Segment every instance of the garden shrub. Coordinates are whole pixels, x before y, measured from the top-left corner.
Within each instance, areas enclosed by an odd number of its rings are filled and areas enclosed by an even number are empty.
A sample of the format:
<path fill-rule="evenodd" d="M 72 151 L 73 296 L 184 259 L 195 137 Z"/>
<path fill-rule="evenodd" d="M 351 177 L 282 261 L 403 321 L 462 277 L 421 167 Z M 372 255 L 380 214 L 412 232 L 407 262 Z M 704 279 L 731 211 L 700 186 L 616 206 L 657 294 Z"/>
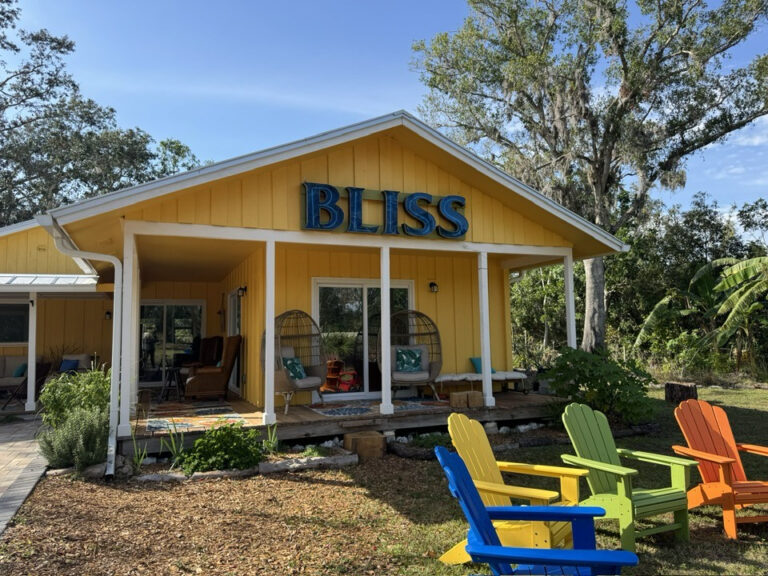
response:
<path fill-rule="evenodd" d="M 431 433 L 421 434 L 413 437 L 413 438 L 409 443 L 410 446 L 420 448 L 425 448 L 433 450 L 437 446 L 444 446 L 442 447 L 452 448 L 452 443 L 450 435 L 438 432 Z"/>
<path fill-rule="evenodd" d="M 632 424 L 649 420 L 651 413 L 651 404 L 646 394 L 648 385 L 653 382 L 652 377 L 633 362 L 620 363 L 610 358 L 606 352 L 589 353 L 578 349 L 567 348 L 563 350 L 547 374 L 551 389 L 559 396 L 567 397 L 576 402 L 587 404 L 594 409 L 603 412 L 609 419 Z"/>
<path fill-rule="evenodd" d="M 89 371 L 64 373 L 48 381 L 45 385 L 40 395 L 40 400 L 43 410 L 42 418 L 44 423 L 54 428 L 58 428 L 68 419 L 68 415 L 76 408 L 91 408 L 103 410 L 107 410 L 109 405 L 111 372 L 94 369 Z"/>
<path fill-rule="evenodd" d="M 51 467 L 60 468 L 74 466 L 79 472 L 91 465 L 106 461 L 108 435 L 109 431 L 109 417 L 107 408 L 91 407 L 76 407 L 71 410 L 64 421 L 59 424 L 56 428 L 48 427 L 41 432 L 38 438 L 41 452 Z"/>
<path fill-rule="evenodd" d="M 192 449 L 184 452 L 182 456 L 181 467 L 187 475 L 200 471 L 238 469 L 246 469 L 256 466 L 263 458 L 261 437 L 255 429 L 245 429 L 242 422 L 238 422 L 219 425 L 207 430 L 201 437 L 196 440 Z"/>

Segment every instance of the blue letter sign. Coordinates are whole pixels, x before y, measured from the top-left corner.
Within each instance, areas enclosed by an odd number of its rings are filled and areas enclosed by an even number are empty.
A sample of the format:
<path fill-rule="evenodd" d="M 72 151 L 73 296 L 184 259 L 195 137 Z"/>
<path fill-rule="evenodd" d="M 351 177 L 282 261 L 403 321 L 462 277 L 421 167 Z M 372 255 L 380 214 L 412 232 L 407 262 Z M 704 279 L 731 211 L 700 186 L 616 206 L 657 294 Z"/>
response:
<path fill-rule="evenodd" d="M 340 196 L 338 191 L 335 187 L 325 184 L 319 184 L 306 182 L 304 183 L 306 191 L 306 221 L 305 228 L 315 230 L 333 230 L 343 223 L 344 215 L 343 211 L 337 204 Z M 325 223 L 321 223 L 320 211 L 325 211 L 328 215 L 328 219 Z"/>
<path fill-rule="evenodd" d="M 399 224 L 399 208 L 401 195 L 398 191 L 386 190 L 379 192 L 383 210 L 383 225 L 367 224 L 363 223 L 363 206 L 365 190 L 359 187 L 348 187 L 344 190 L 348 199 L 348 213 L 346 217 L 346 232 L 372 234 L 397 235 L 401 232 L 408 236 L 419 237 L 437 236 L 447 239 L 461 239 L 468 233 L 469 224 L 462 211 L 467 202 L 463 196 L 453 195 L 433 198 L 429 193 L 419 192 L 403 196 L 402 204 L 404 213 L 416 221 L 419 225 L 413 226 L 406 223 Z M 331 231 L 340 227 L 345 222 L 345 211 L 339 204 L 341 196 L 339 189 L 328 184 L 305 182 L 305 218 L 303 229 Z M 436 203 L 441 224 L 427 208 Z M 375 191 L 368 191 L 369 199 L 376 200 Z"/>

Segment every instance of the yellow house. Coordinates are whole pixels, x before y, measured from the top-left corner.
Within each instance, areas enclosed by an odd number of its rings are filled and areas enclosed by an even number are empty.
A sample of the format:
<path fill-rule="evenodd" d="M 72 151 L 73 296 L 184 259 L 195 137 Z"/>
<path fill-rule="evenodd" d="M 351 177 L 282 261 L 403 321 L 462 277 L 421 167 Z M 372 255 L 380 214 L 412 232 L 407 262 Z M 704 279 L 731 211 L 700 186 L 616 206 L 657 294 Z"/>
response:
<path fill-rule="evenodd" d="M 442 341 L 443 373 L 470 372 L 470 357 L 481 357 L 483 398 L 487 407 L 495 405 L 490 366 L 510 368 L 508 289 L 510 272 L 556 263 L 565 264 L 568 345 L 576 346 L 573 288 L 573 261 L 626 249 L 619 240 L 480 159 L 405 112 L 400 112 L 56 209 L 31 221 L 0 229 L 0 324 L 14 318 L 16 329 L 0 331 L 0 356 L 28 356 L 28 409 L 34 409 L 34 359 L 41 354 L 85 352 L 113 365 L 112 433 L 128 436 L 140 380 L 153 377 L 193 337 L 243 335 L 240 365 L 229 390 L 263 410 L 265 424 L 273 422 L 282 397 L 275 394 L 275 363 L 262 363 L 262 334 L 267 358 L 274 356 L 274 316 L 296 308 L 343 334 L 373 329 L 375 312 L 386 320 L 397 307 L 415 308 L 436 321 Z M 384 368 L 377 383 L 365 368 L 357 374 L 358 397 L 379 398 L 381 414 L 392 414 L 391 374 Z M 392 367 L 391 348 L 380 346 L 381 365 Z M 380 322 L 380 340 L 389 342 L 389 322 Z M 295 403 L 311 403 L 310 392 L 297 395 Z M 368 358 L 372 352 L 367 333 L 361 339 Z"/>

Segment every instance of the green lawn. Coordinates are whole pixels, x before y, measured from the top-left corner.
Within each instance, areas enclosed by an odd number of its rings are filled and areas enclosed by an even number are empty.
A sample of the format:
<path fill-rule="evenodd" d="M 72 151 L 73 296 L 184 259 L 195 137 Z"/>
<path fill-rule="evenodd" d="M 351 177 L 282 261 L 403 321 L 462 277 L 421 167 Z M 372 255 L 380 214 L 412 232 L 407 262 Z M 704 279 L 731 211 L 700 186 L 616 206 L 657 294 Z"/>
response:
<path fill-rule="evenodd" d="M 746 524 L 739 527 L 739 542 L 728 540 L 723 536 L 720 509 L 712 507 L 702 507 L 690 513 L 691 540 L 689 544 L 678 543 L 670 533 L 638 539 L 639 567 L 625 570 L 624 574 L 765 574 L 768 566 L 768 524 Z M 700 399 L 720 404 L 727 411 L 737 441 L 768 445 L 768 390 L 756 389 L 728 389 L 706 388 L 699 391 Z M 617 441 L 618 446 L 673 455 L 671 444 L 686 444 L 673 417 L 674 406 L 663 401 L 663 390 L 655 390 L 651 393 L 654 403 L 654 419 L 660 426 L 659 432 L 653 435 L 622 438 Z M 538 448 L 520 449 L 499 457 L 505 459 L 536 463 L 561 464 L 559 456 L 565 446 L 548 446 Z M 668 468 L 625 460 L 626 465 L 639 469 L 640 473 L 635 484 L 645 487 L 661 486 L 668 482 Z M 742 457 L 748 478 L 758 480 L 768 480 L 768 459 L 744 453 Z M 598 533 L 598 546 L 606 548 L 619 547 L 617 524 L 613 521 L 599 521 L 597 525 Z M 671 515 L 658 517 L 663 521 L 672 521 Z M 699 481 L 698 473 L 693 473 L 692 480 Z M 587 494 L 588 487 L 583 483 L 582 490 Z M 542 485 L 528 482 L 516 482 L 520 484 Z M 764 515 L 768 506 L 761 506 Z"/>
<path fill-rule="evenodd" d="M 486 572 L 482 566 L 445 566 L 436 561 L 439 555 L 465 536 L 466 524 L 455 500 L 450 496 L 439 464 L 389 456 L 344 470 L 317 470 L 228 480 L 156 485 L 90 482 L 60 477 L 43 479 L 0 539 L 0 575 L 53 576 L 91 574 L 235 574 L 368 575 L 454 576 Z M 705 508 L 691 512 L 691 544 L 679 544 L 669 533 L 637 540 L 640 565 L 624 574 L 765 574 L 768 563 L 768 525 L 741 525 L 739 542 L 724 539 L 718 508 Z M 768 390 L 708 388 L 700 391 L 701 398 L 720 403 L 727 410 L 739 441 L 768 444 Z M 671 454 L 670 444 L 683 442 L 673 417 L 673 406 L 664 402 L 659 389 L 652 392 L 658 434 L 618 439 L 619 446 Z M 524 462 L 560 464 L 560 454 L 568 447 L 559 445 L 515 450 L 500 457 Z M 640 485 L 651 487 L 665 483 L 668 469 L 640 463 Z M 616 548 L 619 544 L 616 522 L 602 521 L 597 523 L 600 548 Z M 768 459 L 744 454 L 744 463 L 750 478 L 768 480 Z M 526 484 L 556 489 L 558 485 L 538 480 Z"/>

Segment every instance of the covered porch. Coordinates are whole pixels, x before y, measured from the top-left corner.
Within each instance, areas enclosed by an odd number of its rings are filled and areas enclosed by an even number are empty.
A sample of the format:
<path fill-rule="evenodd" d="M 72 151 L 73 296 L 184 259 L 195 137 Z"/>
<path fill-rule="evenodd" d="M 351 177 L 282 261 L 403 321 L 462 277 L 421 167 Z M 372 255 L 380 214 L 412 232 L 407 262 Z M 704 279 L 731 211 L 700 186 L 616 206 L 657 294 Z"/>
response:
<path fill-rule="evenodd" d="M 325 404 L 346 404 L 365 401 L 373 408 L 366 415 L 388 427 L 390 416 L 401 424 L 408 418 L 427 426 L 449 413 L 447 401 L 403 410 L 402 400 L 416 396 L 415 390 L 397 393 L 391 388 L 391 348 L 383 344 L 377 351 L 365 331 L 370 327 L 372 293 L 376 296 L 376 314 L 387 320 L 393 310 L 393 296 L 434 319 L 443 339 L 443 375 L 471 372 L 470 357 L 480 357 L 483 370 L 473 388 L 481 391 L 486 411 L 495 407 L 501 386 L 493 381 L 490 369 L 513 370 L 508 330 L 509 272 L 558 262 L 565 265 L 570 345 L 576 342 L 572 281 L 573 262 L 570 248 L 419 240 L 358 236 L 350 246 L 350 236 L 139 221 L 124 222 L 124 281 L 122 342 L 123 374 L 121 381 L 121 405 L 119 436 L 127 439 L 138 418 L 143 431 L 152 434 L 161 430 L 147 429 L 147 420 L 170 411 L 167 405 L 139 406 L 139 397 L 144 359 L 142 309 L 148 305 L 200 302 L 200 336 L 240 334 L 243 339 L 237 369 L 227 388 L 228 406 L 211 406 L 221 414 L 238 414 L 235 419 L 256 426 L 278 423 L 301 430 L 328 431 L 321 413 L 310 407 L 321 402 L 316 393 L 300 392 L 286 415 L 281 408 L 282 398 L 275 393 L 275 363 L 262 361 L 275 355 L 274 317 L 285 310 L 302 309 L 323 325 L 323 313 L 319 295 L 323 289 L 356 290 L 365 309 L 359 313 L 365 359 L 378 353 L 378 383 L 366 366 L 359 393 L 324 395 Z M 445 392 L 469 388 L 468 383 L 449 379 L 442 385 Z M 210 410 L 195 420 L 203 427 L 218 418 Z M 389 341 L 389 322 L 381 321 L 378 340 Z M 180 408 L 180 415 L 190 416 L 188 408 Z M 344 427 L 333 423 L 334 434 Z"/>

